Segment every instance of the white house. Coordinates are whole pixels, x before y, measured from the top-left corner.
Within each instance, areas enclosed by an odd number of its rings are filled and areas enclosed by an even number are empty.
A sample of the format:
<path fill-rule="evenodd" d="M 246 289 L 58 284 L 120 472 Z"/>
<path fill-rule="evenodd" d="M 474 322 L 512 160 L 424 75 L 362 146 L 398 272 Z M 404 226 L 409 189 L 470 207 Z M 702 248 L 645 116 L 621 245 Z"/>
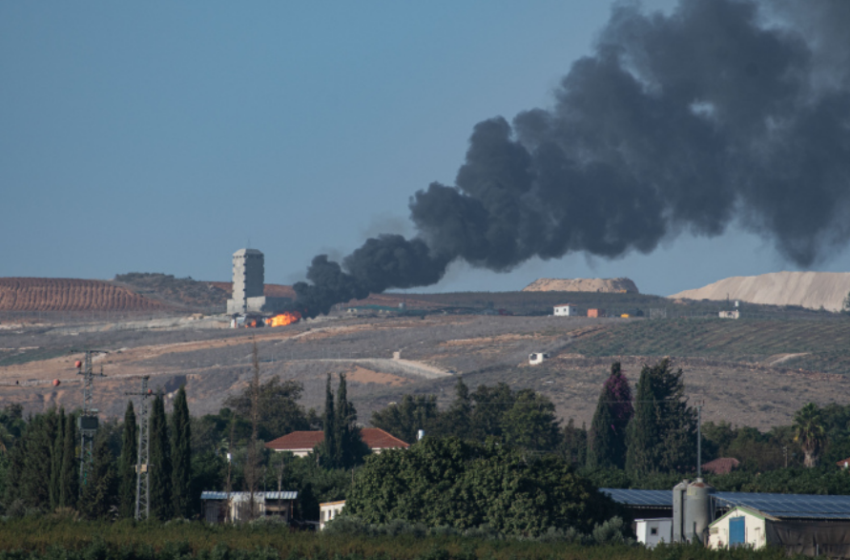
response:
<path fill-rule="evenodd" d="M 658 518 L 654 519 L 639 519 L 635 520 L 635 529 L 638 542 L 642 543 L 648 548 L 653 548 L 660 543 L 668 543 L 672 542 L 672 536 L 673 520 L 670 518 Z"/>
<path fill-rule="evenodd" d="M 554 316 L 578 316 L 577 308 L 571 304 L 563 304 L 561 305 L 554 306 Z"/>
<path fill-rule="evenodd" d="M 333 502 L 320 503 L 320 530 L 324 529 L 327 522 L 332 520 L 341 513 L 345 505 L 345 500 Z"/>

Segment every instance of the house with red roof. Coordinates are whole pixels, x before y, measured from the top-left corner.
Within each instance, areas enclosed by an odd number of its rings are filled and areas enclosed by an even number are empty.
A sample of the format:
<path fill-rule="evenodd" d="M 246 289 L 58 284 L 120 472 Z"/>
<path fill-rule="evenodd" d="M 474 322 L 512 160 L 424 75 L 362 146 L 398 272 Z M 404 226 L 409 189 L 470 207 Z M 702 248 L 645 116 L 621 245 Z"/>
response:
<path fill-rule="evenodd" d="M 266 448 L 279 452 L 288 451 L 299 457 L 307 456 L 319 444 L 324 441 L 324 431 L 296 431 L 271 441 L 265 444 Z M 409 444 L 378 428 L 360 428 L 361 438 L 373 453 L 379 453 L 387 449 L 407 449 Z"/>

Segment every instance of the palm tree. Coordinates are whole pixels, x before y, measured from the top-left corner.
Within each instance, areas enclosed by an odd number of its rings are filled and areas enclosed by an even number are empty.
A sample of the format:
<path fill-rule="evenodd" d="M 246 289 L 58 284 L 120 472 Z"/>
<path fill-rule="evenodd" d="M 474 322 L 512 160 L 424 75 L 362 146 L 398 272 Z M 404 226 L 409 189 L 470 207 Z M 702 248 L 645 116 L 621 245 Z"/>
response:
<path fill-rule="evenodd" d="M 817 464 L 818 455 L 826 443 L 827 439 L 825 429 L 823 425 L 820 409 L 813 403 L 808 403 L 795 414 L 794 423 L 794 440 L 800 443 L 803 452 L 805 456 L 804 464 L 808 469 L 813 467 Z"/>

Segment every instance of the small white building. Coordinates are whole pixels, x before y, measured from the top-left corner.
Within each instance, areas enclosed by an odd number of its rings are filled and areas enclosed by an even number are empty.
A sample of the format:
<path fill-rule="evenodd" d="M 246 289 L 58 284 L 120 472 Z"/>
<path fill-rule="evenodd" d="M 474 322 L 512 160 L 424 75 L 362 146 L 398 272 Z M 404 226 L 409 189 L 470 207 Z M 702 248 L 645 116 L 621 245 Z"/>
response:
<path fill-rule="evenodd" d="M 549 359 L 550 355 L 547 353 L 540 352 L 537 352 L 529 354 L 529 365 L 538 365 Z"/>
<path fill-rule="evenodd" d="M 648 548 L 653 548 L 660 543 L 672 543 L 672 534 L 673 522 L 672 518 L 657 518 L 655 519 L 639 519 L 635 520 L 635 530 L 638 542 L 645 545 Z"/>
<path fill-rule="evenodd" d="M 238 522 L 248 520 L 252 518 L 251 493 L 242 491 L 238 492 L 203 491 L 201 497 L 204 504 L 204 520 L 209 523 Z M 253 514 L 260 517 L 277 517 L 286 523 L 293 519 L 294 503 L 298 496 L 298 492 L 294 491 L 270 492 L 255 492 Z"/>
<path fill-rule="evenodd" d="M 334 502 L 320 503 L 320 523 L 319 527 L 322 531 L 325 527 L 326 523 L 332 520 L 341 513 L 344 508 L 346 502 L 344 500 Z"/>
<path fill-rule="evenodd" d="M 554 316 L 577 316 L 578 314 L 577 308 L 571 304 L 563 304 L 561 305 L 554 306 Z"/>
<path fill-rule="evenodd" d="M 732 319 L 740 319 L 740 311 L 736 309 L 732 311 L 719 311 L 719 318 Z"/>

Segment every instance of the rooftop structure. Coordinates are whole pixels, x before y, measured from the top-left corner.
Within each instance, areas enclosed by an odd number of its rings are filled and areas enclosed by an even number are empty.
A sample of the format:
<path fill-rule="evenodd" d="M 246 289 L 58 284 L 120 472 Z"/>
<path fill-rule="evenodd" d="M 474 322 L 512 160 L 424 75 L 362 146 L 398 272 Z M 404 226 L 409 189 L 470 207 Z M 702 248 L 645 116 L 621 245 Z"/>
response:
<path fill-rule="evenodd" d="M 303 457 L 307 455 L 324 440 L 324 431 L 296 431 L 271 441 L 265 444 L 267 448 L 278 452 L 287 451 L 299 457 Z M 409 444 L 378 428 L 361 428 L 361 438 L 374 454 L 387 449 L 408 449 Z"/>
<path fill-rule="evenodd" d="M 258 249 L 239 249 L 233 254 L 232 265 L 232 296 L 227 302 L 227 314 L 236 314 L 250 312 L 258 312 L 262 311 L 266 303 L 264 295 L 264 255 Z"/>

